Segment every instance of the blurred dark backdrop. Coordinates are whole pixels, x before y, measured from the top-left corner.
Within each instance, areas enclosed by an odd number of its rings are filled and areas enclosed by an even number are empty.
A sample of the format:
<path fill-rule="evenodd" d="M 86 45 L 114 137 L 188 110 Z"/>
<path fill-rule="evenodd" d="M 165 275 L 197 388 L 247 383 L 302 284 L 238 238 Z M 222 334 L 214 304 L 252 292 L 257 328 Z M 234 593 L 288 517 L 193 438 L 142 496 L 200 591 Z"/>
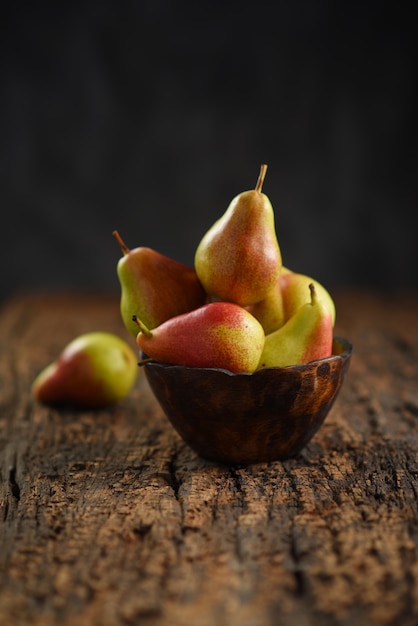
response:
<path fill-rule="evenodd" d="M 116 265 L 120 252 L 111 232 L 117 228 L 129 246 L 145 245 L 190 264 L 199 239 L 237 193 L 254 187 L 262 161 L 270 165 L 264 187 L 275 209 L 277 230 L 285 265 L 313 276 L 332 289 L 348 285 L 394 290 L 418 286 L 417 227 L 417 44 L 413 14 L 402 10 L 402 3 L 308 1 L 259 3 L 225 2 L 198 3 L 151 0 L 144 2 L 75 2 L 67 9 L 63 3 L 44 13 L 33 3 L 15 3 L 3 12 L 0 28 L 1 72 L 0 129 L 2 233 L 0 249 L 2 299 L 22 289 L 118 289 Z"/>

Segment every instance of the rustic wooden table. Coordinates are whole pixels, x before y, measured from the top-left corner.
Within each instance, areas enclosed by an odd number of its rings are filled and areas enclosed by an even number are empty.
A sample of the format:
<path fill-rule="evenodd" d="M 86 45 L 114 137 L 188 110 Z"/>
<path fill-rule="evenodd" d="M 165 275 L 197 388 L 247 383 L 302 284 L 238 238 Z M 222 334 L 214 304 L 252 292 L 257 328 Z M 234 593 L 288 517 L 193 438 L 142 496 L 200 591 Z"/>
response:
<path fill-rule="evenodd" d="M 353 341 L 355 349 L 344 387 L 322 428 L 298 457 L 282 462 L 233 467 L 220 466 L 197 457 L 178 437 L 152 397 L 141 369 L 131 396 L 110 410 L 79 412 L 46 408 L 35 404 L 28 393 L 35 374 L 58 354 L 65 343 L 81 332 L 102 329 L 126 335 L 119 318 L 118 297 L 86 295 L 20 295 L 5 304 L 0 311 L 0 625 L 127 626 L 312 626 L 416 626 L 418 622 L 418 296 L 389 297 L 355 292 L 335 294 L 338 314 L 337 333 Z"/>

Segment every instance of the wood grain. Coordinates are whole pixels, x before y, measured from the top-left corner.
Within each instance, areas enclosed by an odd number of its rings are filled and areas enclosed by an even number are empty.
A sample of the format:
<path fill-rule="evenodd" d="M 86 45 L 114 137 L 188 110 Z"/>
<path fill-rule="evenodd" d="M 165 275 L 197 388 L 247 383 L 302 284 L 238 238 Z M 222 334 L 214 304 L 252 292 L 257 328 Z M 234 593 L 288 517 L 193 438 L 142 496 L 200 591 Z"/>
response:
<path fill-rule="evenodd" d="M 354 353 L 345 384 L 327 420 L 306 448 L 295 459 L 230 468 L 198 458 L 173 430 L 151 394 L 141 368 L 132 394 L 115 408 L 100 411 L 78 412 L 40 407 L 29 396 L 32 378 L 77 334 L 90 330 L 111 330 L 130 340 L 121 324 L 117 298 L 112 295 L 61 294 L 23 294 L 4 304 L 0 315 L 0 625 L 67 626 L 271 626 L 352 626 L 415 626 L 418 622 L 418 400 L 417 377 L 418 345 L 418 296 L 385 296 L 354 292 L 337 294 L 337 332 L 354 342 Z"/>

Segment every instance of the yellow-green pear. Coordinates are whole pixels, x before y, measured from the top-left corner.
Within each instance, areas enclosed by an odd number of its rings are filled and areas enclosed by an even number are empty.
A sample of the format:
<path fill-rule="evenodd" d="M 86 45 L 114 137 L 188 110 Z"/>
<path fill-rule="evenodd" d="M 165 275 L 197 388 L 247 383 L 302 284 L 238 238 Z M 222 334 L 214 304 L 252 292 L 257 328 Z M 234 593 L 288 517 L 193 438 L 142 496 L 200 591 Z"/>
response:
<path fill-rule="evenodd" d="M 137 378 L 139 369 L 137 356 L 126 342 L 112 333 L 97 331 L 83 334 L 74 339 L 65 346 L 55 362 L 51 363 L 40 372 L 33 382 L 31 390 L 34 398 L 43 404 L 52 405 L 67 405 L 79 408 L 99 408 L 114 404 L 124 398 L 131 390 Z"/>
<path fill-rule="evenodd" d="M 280 287 L 279 280 L 276 284 L 261 301 L 247 307 L 245 308 L 262 324 L 265 334 L 267 335 L 281 327 L 285 321 L 285 313 L 282 293 Z"/>
<path fill-rule="evenodd" d="M 114 231 L 114 235 L 121 248 L 123 255 L 119 260 L 117 266 L 117 272 L 121 289 L 120 309 L 123 322 L 129 332 L 135 339 L 138 332 L 138 327 L 132 320 L 132 315 L 137 315 L 147 326 L 152 328 L 174 316 L 201 306 L 207 301 L 207 296 L 197 276 L 195 269 L 168 257 L 148 247 L 127 248 L 118 231 Z"/>
<path fill-rule="evenodd" d="M 262 355 L 257 369 L 269 367 L 282 367 L 299 364 L 326 357 L 331 355 L 332 351 L 333 331 L 331 314 L 317 295 L 314 283 L 310 283 L 309 288 L 311 296 L 310 302 L 303 304 L 281 328 L 266 336 Z"/>
<path fill-rule="evenodd" d="M 232 200 L 225 212 L 204 235 L 196 249 L 194 263 L 197 274 L 206 292 L 213 298 L 236 303 L 242 306 L 246 306 L 262 300 L 276 283 L 279 277 L 282 263 L 281 254 L 276 234 L 273 208 L 268 197 L 261 191 L 267 167 L 263 163 L 255 189 L 241 193 Z"/>
<path fill-rule="evenodd" d="M 282 298 L 284 322 L 290 319 L 301 306 L 310 301 L 309 284 L 314 283 L 317 299 L 321 301 L 332 317 L 332 324 L 335 325 L 336 315 L 336 309 L 335 304 L 330 294 L 324 286 L 318 281 L 307 275 L 291 271 L 288 267 L 283 267 L 278 283 Z"/>
<path fill-rule="evenodd" d="M 263 327 L 266 335 L 271 333 L 278 329 L 292 317 L 299 307 L 311 301 L 309 287 L 310 283 L 314 284 L 317 297 L 331 313 L 333 326 L 335 324 L 336 314 L 336 310 L 334 302 L 331 296 L 324 286 L 316 280 L 309 276 L 304 274 L 293 272 L 289 268 L 282 266 L 281 274 L 274 288 L 260 301 L 246 308 L 259 320 Z"/>

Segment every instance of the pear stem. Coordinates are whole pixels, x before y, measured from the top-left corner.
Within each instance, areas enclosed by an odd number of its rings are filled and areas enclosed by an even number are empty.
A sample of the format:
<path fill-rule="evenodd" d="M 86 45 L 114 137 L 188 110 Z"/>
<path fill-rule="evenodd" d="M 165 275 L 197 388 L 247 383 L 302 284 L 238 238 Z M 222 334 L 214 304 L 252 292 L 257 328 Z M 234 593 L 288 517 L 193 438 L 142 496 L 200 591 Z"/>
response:
<path fill-rule="evenodd" d="M 151 357 L 147 357 L 142 359 L 138 362 L 138 366 L 142 366 L 150 362 L 154 361 L 155 360 Z"/>
<path fill-rule="evenodd" d="M 120 246 L 122 251 L 124 255 L 127 255 L 130 251 L 130 250 L 126 245 L 117 230 L 114 230 L 113 233 L 112 233 L 115 238 Z"/>
<path fill-rule="evenodd" d="M 311 295 L 311 305 L 315 305 L 317 300 L 317 294 L 314 283 L 310 283 L 309 286 L 310 291 Z"/>
<path fill-rule="evenodd" d="M 261 166 L 259 175 L 255 189 L 256 191 L 261 193 L 265 177 L 267 170 L 267 164 L 262 164 Z"/>
<path fill-rule="evenodd" d="M 132 316 L 132 321 L 134 321 L 138 326 L 141 332 L 149 338 L 151 338 L 153 335 L 150 329 L 135 315 Z"/>

